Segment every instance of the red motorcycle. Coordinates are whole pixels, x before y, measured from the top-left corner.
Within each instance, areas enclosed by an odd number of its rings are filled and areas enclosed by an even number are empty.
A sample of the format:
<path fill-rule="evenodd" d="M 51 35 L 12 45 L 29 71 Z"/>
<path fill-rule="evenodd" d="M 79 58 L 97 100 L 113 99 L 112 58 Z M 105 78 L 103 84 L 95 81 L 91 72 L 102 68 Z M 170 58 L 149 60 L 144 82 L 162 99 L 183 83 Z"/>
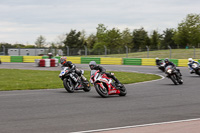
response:
<path fill-rule="evenodd" d="M 109 96 L 110 95 L 114 95 L 125 96 L 127 93 L 126 89 L 123 84 L 122 87 L 118 87 L 116 83 L 114 82 L 112 82 L 114 81 L 110 78 L 106 76 L 108 75 L 100 73 L 100 71 L 98 70 L 92 70 L 91 72 L 91 76 L 90 81 L 94 86 L 98 94 L 102 97 L 104 97 L 104 98 Z"/>

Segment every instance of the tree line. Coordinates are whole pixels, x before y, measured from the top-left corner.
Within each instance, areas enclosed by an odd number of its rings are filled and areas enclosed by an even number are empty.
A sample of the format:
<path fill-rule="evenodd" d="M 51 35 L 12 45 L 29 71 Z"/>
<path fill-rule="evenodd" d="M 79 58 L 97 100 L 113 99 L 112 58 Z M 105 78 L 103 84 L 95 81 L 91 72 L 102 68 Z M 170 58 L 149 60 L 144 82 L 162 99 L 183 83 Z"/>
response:
<path fill-rule="evenodd" d="M 97 30 L 95 34 L 91 34 L 87 37 L 85 31 L 78 31 L 73 29 L 68 33 L 66 33 L 64 37 L 60 37 L 58 42 L 49 43 L 48 47 L 54 48 L 58 48 L 63 49 L 65 53 L 67 48 L 76 49 L 82 49 L 86 46 L 92 52 L 99 51 L 103 51 L 105 47 L 113 51 L 119 51 L 127 47 L 133 51 L 138 51 L 146 49 L 147 46 L 152 50 L 162 49 L 166 49 L 170 46 L 172 48 L 199 47 L 200 43 L 200 14 L 188 14 L 178 25 L 177 29 L 172 28 L 168 28 L 161 33 L 160 34 L 157 30 L 153 30 L 150 34 L 142 27 L 138 29 L 134 29 L 132 32 L 128 27 L 122 31 L 117 28 L 108 29 L 108 27 L 103 24 L 98 24 Z M 10 48 L 18 47 L 25 48 L 46 47 L 46 40 L 44 36 L 40 35 L 36 40 L 34 45 L 29 45 L 17 44 L 13 45 L 6 43 L 0 43 L 0 45 L 4 45 Z"/>

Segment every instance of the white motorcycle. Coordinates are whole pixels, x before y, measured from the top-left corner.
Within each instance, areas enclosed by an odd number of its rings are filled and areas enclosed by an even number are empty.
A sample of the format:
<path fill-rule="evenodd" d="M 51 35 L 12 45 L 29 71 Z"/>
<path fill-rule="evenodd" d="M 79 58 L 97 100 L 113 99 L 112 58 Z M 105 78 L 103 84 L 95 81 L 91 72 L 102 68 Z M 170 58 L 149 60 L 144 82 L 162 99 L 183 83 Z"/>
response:
<path fill-rule="evenodd" d="M 200 76 L 200 66 L 198 64 L 194 63 L 192 64 L 192 68 L 194 72 L 194 73 Z"/>
<path fill-rule="evenodd" d="M 75 89 L 76 90 L 85 90 L 83 91 L 88 92 L 92 89 L 91 88 L 89 81 L 83 76 L 84 72 L 84 70 L 81 70 L 81 75 L 80 77 L 76 75 L 76 74 L 73 70 L 72 72 L 68 71 L 71 69 L 68 67 L 63 67 L 59 75 L 59 76 L 63 82 L 64 87 L 69 93 L 73 93 Z M 80 83 L 77 87 L 76 85 L 79 79 Z"/>

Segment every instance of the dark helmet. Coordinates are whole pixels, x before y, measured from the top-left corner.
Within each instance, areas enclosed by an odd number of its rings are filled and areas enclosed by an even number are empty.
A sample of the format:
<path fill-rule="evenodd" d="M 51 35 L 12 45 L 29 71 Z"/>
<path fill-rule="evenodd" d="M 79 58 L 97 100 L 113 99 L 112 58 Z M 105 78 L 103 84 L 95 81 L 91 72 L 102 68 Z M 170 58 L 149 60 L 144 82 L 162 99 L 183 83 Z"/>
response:
<path fill-rule="evenodd" d="M 95 68 L 97 64 L 96 63 L 95 61 L 90 61 L 89 66 L 91 70 Z"/>
<path fill-rule="evenodd" d="M 167 58 L 163 61 L 166 63 L 170 62 L 169 61 L 169 59 Z"/>
<path fill-rule="evenodd" d="M 65 57 L 61 57 L 60 59 L 60 63 L 63 65 L 67 62 L 67 58 Z"/>

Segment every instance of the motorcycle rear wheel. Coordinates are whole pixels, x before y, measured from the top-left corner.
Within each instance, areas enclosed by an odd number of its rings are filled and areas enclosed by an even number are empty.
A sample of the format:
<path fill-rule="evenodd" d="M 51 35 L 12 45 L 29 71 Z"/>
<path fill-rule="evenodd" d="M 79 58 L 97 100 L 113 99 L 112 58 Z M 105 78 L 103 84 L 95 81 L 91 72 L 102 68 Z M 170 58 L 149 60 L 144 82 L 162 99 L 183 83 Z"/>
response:
<path fill-rule="evenodd" d="M 109 96 L 108 91 L 106 88 L 104 90 L 99 84 L 95 84 L 95 88 L 97 92 L 101 97 L 105 98 Z"/>
<path fill-rule="evenodd" d="M 197 73 L 200 77 L 200 70 L 199 68 Z"/>
<path fill-rule="evenodd" d="M 75 88 L 73 82 L 72 84 L 72 80 L 70 78 L 68 82 L 67 78 L 64 78 L 63 80 L 63 84 L 66 91 L 70 93 L 73 93 Z"/>
<path fill-rule="evenodd" d="M 89 81 L 87 79 L 86 81 L 82 80 L 83 86 L 84 88 L 82 89 L 86 92 L 88 92 L 92 89 L 91 88 Z"/>
<path fill-rule="evenodd" d="M 122 86 L 124 87 L 120 88 L 120 92 L 119 96 L 125 96 L 127 93 L 127 91 L 124 85 Z"/>

